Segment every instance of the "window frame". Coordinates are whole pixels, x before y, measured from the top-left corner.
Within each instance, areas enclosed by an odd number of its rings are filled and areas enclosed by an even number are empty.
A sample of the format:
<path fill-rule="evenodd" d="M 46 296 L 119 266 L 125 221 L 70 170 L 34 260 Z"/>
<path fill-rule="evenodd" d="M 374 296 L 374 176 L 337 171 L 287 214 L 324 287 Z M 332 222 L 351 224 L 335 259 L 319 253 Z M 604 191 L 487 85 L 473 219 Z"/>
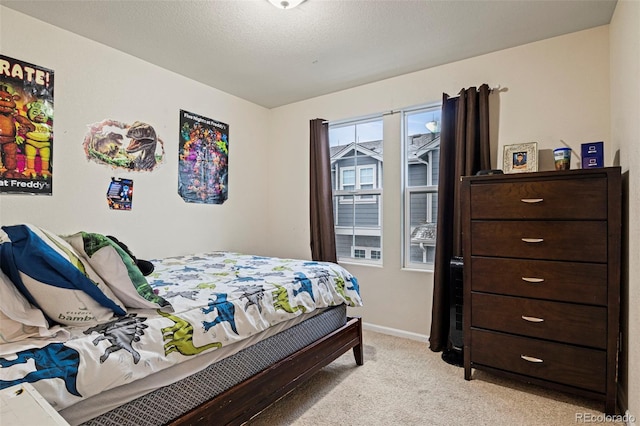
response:
<path fill-rule="evenodd" d="M 341 256 L 338 252 L 338 261 L 342 263 L 352 263 L 363 265 L 382 266 L 383 260 L 383 203 L 382 170 L 384 158 L 379 158 L 374 164 L 358 164 L 358 156 L 369 157 L 382 156 L 382 152 L 366 153 L 360 153 L 360 150 L 372 151 L 366 146 L 360 145 L 368 142 L 360 142 L 360 136 L 358 132 L 358 125 L 379 122 L 379 126 L 384 126 L 383 114 L 376 114 L 370 116 L 346 120 L 329 122 L 329 129 L 343 127 L 354 126 L 353 142 L 350 143 L 355 153 L 355 165 L 341 167 L 332 159 L 332 171 L 335 181 L 332 189 L 334 202 L 334 227 L 336 235 L 351 236 L 350 256 Z M 356 225 L 356 205 L 377 204 L 377 225 Z M 338 210 L 336 204 L 344 206 L 353 204 L 353 215 L 352 226 L 338 225 Z M 342 178 L 344 170 L 355 170 L 355 189 L 345 190 Z M 355 244 L 357 236 L 374 237 L 379 238 L 379 247 L 366 247 Z M 365 169 L 372 169 L 372 182 L 362 183 L 361 172 Z M 365 258 L 355 258 L 354 253 L 354 248 L 365 249 Z M 371 250 L 378 252 L 380 256 L 376 259 L 371 259 Z M 373 189 L 361 189 L 362 184 L 373 185 Z M 384 135 L 381 131 L 379 142 L 384 145 Z M 328 142 L 331 148 L 331 132 Z M 348 149 L 348 143 L 341 145 Z"/>

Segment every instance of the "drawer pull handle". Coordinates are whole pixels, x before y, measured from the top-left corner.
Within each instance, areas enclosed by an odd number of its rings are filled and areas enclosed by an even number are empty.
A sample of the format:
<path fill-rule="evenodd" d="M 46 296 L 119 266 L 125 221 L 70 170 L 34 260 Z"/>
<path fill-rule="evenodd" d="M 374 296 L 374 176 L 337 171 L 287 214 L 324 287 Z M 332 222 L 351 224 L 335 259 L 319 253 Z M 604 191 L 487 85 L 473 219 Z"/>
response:
<path fill-rule="evenodd" d="M 529 356 L 525 355 L 521 355 L 521 359 L 522 359 L 529 362 L 536 363 L 543 363 L 544 361 L 542 359 Z"/>
<path fill-rule="evenodd" d="M 522 280 L 529 283 L 540 283 L 546 281 L 542 278 L 528 277 L 522 277 Z"/>
<path fill-rule="evenodd" d="M 540 243 L 544 241 L 544 239 L 542 238 L 521 238 L 522 241 L 526 243 Z"/>
<path fill-rule="evenodd" d="M 528 203 L 528 204 L 539 203 L 543 201 L 543 198 L 524 198 L 526 199 L 521 199 L 521 202 Z"/>
<path fill-rule="evenodd" d="M 522 315 L 524 316 L 521 316 L 522 319 L 529 322 L 538 323 L 544 322 L 544 319 L 542 318 L 526 316 Z"/>

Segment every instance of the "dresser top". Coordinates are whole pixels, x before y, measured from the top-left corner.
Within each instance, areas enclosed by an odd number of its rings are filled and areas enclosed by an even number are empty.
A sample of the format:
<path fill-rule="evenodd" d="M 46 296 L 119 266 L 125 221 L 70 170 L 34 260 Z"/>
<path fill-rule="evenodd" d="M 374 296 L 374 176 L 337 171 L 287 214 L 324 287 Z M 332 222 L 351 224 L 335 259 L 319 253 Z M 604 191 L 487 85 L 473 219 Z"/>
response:
<path fill-rule="evenodd" d="M 502 181 L 506 181 L 523 180 L 521 181 L 548 179 L 568 179 L 594 177 L 599 175 L 614 176 L 620 176 L 621 170 L 620 166 L 586 169 L 562 170 L 543 171 L 539 172 L 521 173 L 500 174 L 473 176 L 462 176 L 460 180 L 467 180 L 471 183 L 497 183 Z"/>

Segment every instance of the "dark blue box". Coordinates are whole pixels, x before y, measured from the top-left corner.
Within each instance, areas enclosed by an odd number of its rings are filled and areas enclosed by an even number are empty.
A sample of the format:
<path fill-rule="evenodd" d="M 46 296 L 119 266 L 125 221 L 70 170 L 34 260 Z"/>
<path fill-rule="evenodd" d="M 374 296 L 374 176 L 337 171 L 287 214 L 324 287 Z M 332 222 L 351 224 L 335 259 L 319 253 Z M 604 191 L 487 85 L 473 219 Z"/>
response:
<path fill-rule="evenodd" d="M 604 167 L 604 143 L 601 141 L 595 142 L 585 143 L 581 144 L 582 164 L 582 169 L 595 168 L 599 168 Z"/>

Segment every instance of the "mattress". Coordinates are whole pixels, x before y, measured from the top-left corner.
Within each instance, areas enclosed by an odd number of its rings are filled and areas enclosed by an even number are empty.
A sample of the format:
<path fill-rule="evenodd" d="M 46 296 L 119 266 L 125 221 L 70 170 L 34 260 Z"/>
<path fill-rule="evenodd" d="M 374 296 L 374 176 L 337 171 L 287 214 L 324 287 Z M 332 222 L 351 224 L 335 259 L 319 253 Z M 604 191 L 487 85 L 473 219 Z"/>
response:
<path fill-rule="evenodd" d="M 198 361 L 202 370 L 183 378 L 186 365 L 175 371 L 168 370 L 130 385 L 114 389 L 86 400 L 60 412 L 63 417 L 72 425 L 95 426 L 118 426 L 131 425 L 142 426 L 163 425 L 197 407 L 206 401 L 339 328 L 346 323 L 346 305 L 340 305 L 300 317 L 265 331 L 263 336 L 255 336 L 256 343 L 245 342 L 244 347 L 227 348 L 235 351 L 216 362 L 203 366 L 201 357 L 193 361 Z M 141 390 L 146 388 L 157 388 L 147 393 Z M 221 355 L 220 350 L 209 353 Z"/>

